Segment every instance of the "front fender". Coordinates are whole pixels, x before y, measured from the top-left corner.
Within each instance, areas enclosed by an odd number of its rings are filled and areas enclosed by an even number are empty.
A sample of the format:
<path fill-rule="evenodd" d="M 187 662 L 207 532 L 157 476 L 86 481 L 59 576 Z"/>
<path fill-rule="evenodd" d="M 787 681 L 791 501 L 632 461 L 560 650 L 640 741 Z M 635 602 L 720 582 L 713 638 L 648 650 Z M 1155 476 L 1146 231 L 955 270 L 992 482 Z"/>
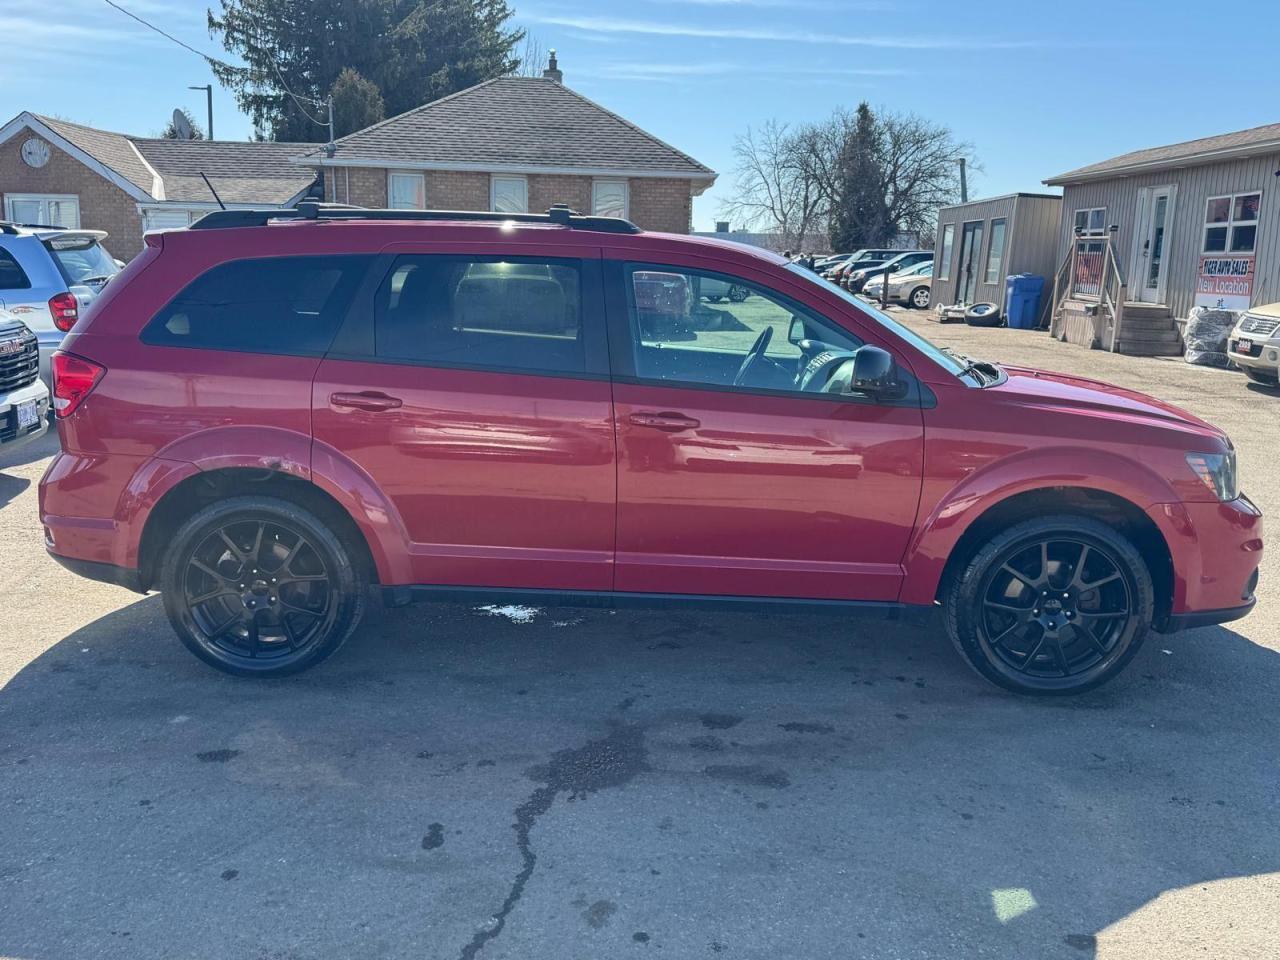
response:
<path fill-rule="evenodd" d="M 1145 513 L 1154 505 L 1181 500 L 1169 482 L 1138 461 L 1107 451 L 1077 447 L 1059 447 L 1020 451 L 976 469 L 950 487 L 947 478 L 926 478 L 917 527 L 904 561 L 905 578 L 900 600 L 905 603 L 932 604 L 947 562 L 960 539 L 975 521 L 1001 502 L 1017 495 L 1063 487 L 1108 493 L 1134 504 Z"/>

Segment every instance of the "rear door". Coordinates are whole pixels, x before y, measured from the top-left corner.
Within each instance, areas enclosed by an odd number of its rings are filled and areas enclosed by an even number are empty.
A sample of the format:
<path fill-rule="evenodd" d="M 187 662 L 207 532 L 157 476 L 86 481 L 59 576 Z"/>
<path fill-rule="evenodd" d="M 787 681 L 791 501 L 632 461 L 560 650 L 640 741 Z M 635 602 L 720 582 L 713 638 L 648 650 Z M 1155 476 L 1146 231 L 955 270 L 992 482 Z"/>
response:
<path fill-rule="evenodd" d="M 901 562 L 915 518 L 922 476 L 923 428 L 918 385 L 903 400 L 881 403 L 864 396 L 824 392 L 819 385 L 863 342 L 858 334 L 799 302 L 791 293 L 681 265 L 606 261 L 618 450 L 617 590 L 647 593 L 895 601 L 902 579 Z M 707 304 L 692 293 L 708 275 L 743 287 L 750 295 L 740 302 Z"/>
<path fill-rule="evenodd" d="M 380 280 L 362 309 L 356 309 L 317 373 L 313 391 L 314 440 L 359 465 L 389 500 L 408 534 L 413 581 L 423 584 L 601 591 L 612 588 L 616 480 L 611 405 L 598 250 L 557 247 L 557 257 L 528 256 L 527 248 L 472 245 L 464 256 L 424 243 L 388 250 Z"/>

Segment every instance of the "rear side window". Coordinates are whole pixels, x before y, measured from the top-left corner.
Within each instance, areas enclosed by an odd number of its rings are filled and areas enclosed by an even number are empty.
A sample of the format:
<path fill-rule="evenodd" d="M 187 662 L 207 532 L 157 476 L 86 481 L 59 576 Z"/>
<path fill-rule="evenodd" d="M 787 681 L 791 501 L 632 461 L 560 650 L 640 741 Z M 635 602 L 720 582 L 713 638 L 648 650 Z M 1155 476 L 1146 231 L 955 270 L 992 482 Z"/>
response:
<path fill-rule="evenodd" d="M 197 278 L 173 299 L 144 329 L 141 340 L 149 344 L 279 354 L 321 355 L 327 350 L 371 258 L 364 256 L 305 256 L 234 261 L 219 265 Z"/>
<path fill-rule="evenodd" d="M 375 352 L 382 359 L 448 366 L 525 370 L 578 375 L 588 371 L 584 341 L 581 264 L 574 260 L 494 260 L 450 256 L 414 255 L 399 258 L 377 293 Z"/>
<path fill-rule="evenodd" d="M 22 268 L 8 251 L 0 249 L 0 290 L 28 289 L 32 286 L 25 272 Z"/>

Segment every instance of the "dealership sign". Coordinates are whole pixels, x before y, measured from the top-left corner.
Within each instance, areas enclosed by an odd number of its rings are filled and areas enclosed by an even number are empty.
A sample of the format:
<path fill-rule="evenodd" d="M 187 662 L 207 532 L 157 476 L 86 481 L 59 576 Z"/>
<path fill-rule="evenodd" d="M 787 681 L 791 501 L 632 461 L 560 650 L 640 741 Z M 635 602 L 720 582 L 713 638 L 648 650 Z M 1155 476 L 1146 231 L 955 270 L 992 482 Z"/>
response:
<path fill-rule="evenodd" d="M 1195 299 L 1196 305 L 1225 310 L 1247 310 L 1252 302 L 1255 271 L 1255 257 L 1251 254 L 1246 256 L 1201 256 Z"/>

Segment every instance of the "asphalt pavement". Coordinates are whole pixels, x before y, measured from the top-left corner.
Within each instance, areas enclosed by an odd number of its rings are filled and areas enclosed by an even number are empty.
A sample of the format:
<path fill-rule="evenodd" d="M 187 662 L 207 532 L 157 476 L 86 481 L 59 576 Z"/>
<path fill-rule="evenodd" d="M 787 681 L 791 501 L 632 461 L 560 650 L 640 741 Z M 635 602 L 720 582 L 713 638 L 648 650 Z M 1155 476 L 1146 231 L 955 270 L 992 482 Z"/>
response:
<path fill-rule="evenodd" d="M 1280 824 L 1277 820 L 1280 671 L 1276 550 L 1265 558 L 1259 608 L 1244 622 L 1151 639 L 1124 675 L 1105 688 L 1077 699 L 1044 702 L 1015 698 L 983 683 L 954 654 L 937 621 L 918 626 L 824 616 L 582 610 L 439 604 L 372 611 L 360 633 L 331 661 L 293 680 L 231 680 L 201 665 L 172 637 L 159 601 L 75 578 L 45 557 L 36 512 L 38 479 L 57 443 L 52 437 L 0 461 L 0 958 L 273 958 L 780 958 L 1260 958 L 1280 955 Z M 1240 448 L 1244 488 L 1272 517 L 1280 514 L 1279 396 L 1247 387 L 1239 374 L 1088 351 L 1034 333 L 934 325 L 907 311 L 908 323 L 973 355 L 1085 374 L 1150 391 L 1227 428 Z"/>

